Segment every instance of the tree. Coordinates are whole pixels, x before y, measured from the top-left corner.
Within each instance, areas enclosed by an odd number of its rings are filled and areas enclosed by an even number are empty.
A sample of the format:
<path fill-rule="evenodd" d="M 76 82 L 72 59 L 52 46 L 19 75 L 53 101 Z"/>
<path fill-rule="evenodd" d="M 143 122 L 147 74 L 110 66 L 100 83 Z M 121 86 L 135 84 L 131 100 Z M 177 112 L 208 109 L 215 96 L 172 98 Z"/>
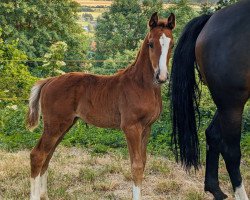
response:
<path fill-rule="evenodd" d="M 32 85 L 37 79 L 30 74 L 27 67 L 24 63 L 25 62 L 21 62 L 18 60 L 25 60 L 27 59 L 27 55 L 22 51 L 17 48 L 18 44 L 18 41 L 4 41 L 1 37 L 1 29 L 0 31 L 0 97 L 7 98 L 28 98 L 28 96 L 30 89 Z"/>
<path fill-rule="evenodd" d="M 34 59 L 43 57 L 51 45 L 58 41 L 65 41 L 69 47 L 66 55 L 66 59 L 71 60 L 77 60 L 82 59 L 86 53 L 87 49 L 85 44 L 88 37 L 83 34 L 82 28 L 77 23 L 78 15 L 77 17 L 78 4 L 71 0 L 39 0 L 35 1 L 31 0 L 15 0 L 11 1 L 7 0 L 2 0 L 0 3 L 0 25 L 2 28 L 3 32 L 2 36 L 4 40 L 9 41 L 19 39 L 18 48 L 24 51 L 27 55 L 29 59 Z M 28 63 L 32 67 L 36 67 L 33 63 Z"/>
<path fill-rule="evenodd" d="M 215 10 L 219 10 L 225 7 L 234 3 L 238 2 L 240 0 L 219 0 L 217 3 L 217 5 L 215 9 Z"/>
<path fill-rule="evenodd" d="M 137 47 L 135 50 L 125 50 L 122 54 L 119 52 L 116 53 L 114 57 L 107 58 L 107 61 L 106 59 L 101 67 L 95 67 L 90 70 L 93 72 L 99 74 L 113 74 L 125 68 L 130 64 L 132 64 L 135 60 L 139 50 Z"/>
<path fill-rule="evenodd" d="M 184 26 L 192 19 L 198 15 L 198 13 L 188 4 L 188 0 L 180 0 L 178 3 L 168 8 L 166 12 L 165 13 L 165 17 L 168 17 L 171 12 L 175 14 L 176 18 L 176 28 L 175 28 L 173 33 L 175 41 L 176 39 L 176 42 L 180 35 L 183 30 Z"/>
<path fill-rule="evenodd" d="M 213 8 L 211 3 L 205 2 L 206 3 L 202 3 L 201 6 L 201 12 L 200 10 L 199 14 L 212 14 L 214 12 L 214 8 Z"/>
<path fill-rule="evenodd" d="M 51 45 L 48 52 L 44 55 L 44 64 L 41 66 L 37 68 L 37 73 L 35 74 L 40 74 L 41 77 L 46 77 L 59 75 L 64 73 L 66 72 L 62 71 L 62 67 L 66 65 L 66 64 L 64 61 L 65 56 L 67 49 L 67 44 L 64 42 L 59 41 Z"/>
<path fill-rule="evenodd" d="M 141 5 L 143 13 L 144 19 L 145 17 L 145 23 L 147 26 L 147 23 L 151 16 L 154 12 L 158 12 L 160 16 L 164 13 L 163 5 L 163 1 L 159 0 L 143 0 Z"/>
<path fill-rule="evenodd" d="M 101 17 L 99 17 L 97 21 L 96 34 L 97 47 L 96 56 L 97 59 L 104 59 L 116 56 L 117 51 L 118 52 L 122 53 L 126 50 L 133 50 L 137 47 L 140 40 L 144 39 L 147 31 L 147 22 L 150 16 L 153 12 L 162 10 L 162 1 L 158 0 L 157 1 L 149 0 L 145 0 L 141 4 L 139 0 L 114 0 L 109 10 L 103 13 Z"/>
<path fill-rule="evenodd" d="M 201 5 L 201 9 L 200 14 L 212 14 L 212 13 L 225 7 L 235 3 L 239 1 L 240 0 L 219 0 L 216 4 L 216 6 L 214 7 L 212 7 L 212 3 L 206 2 Z"/>

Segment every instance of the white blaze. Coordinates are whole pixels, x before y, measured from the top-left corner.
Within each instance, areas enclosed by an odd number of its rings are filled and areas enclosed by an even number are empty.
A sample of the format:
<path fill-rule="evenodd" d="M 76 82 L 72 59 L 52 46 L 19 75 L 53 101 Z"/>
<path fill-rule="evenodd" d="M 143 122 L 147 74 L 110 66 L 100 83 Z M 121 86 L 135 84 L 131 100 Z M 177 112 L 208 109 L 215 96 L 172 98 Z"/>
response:
<path fill-rule="evenodd" d="M 141 200 L 141 188 L 138 186 L 133 185 L 133 200 Z"/>
<path fill-rule="evenodd" d="M 31 193 L 30 200 L 40 200 L 40 185 L 41 187 L 40 178 L 40 173 L 37 177 L 33 178 L 31 178 Z"/>
<path fill-rule="evenodd" d="M 167 79 L 167 72 L 168 74 L 167 65 L 167 56 L 168 52 L 171 39 L 167 37 L 165 37 L 167 36 L 163 33 L 159 40 L 160 41 L 161 49 L 161 55 L 159 61 L 159 68 L 160 70 L 159 79 L 163 81 Z"/>
<path fill-rule="evenodd" d="M 241 186 L 237 187 L 235 191 L 235 199 L 238 200 L 249 200 L 246 193 L 245 188 L 242 182 Z"/>

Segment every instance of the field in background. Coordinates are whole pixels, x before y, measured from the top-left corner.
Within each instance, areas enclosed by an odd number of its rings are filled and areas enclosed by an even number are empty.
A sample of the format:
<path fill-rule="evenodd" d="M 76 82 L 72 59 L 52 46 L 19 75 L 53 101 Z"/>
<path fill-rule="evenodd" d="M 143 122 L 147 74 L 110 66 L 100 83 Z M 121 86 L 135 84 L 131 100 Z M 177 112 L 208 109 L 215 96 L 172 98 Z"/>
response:
<path fill-rule="evenodd" d="M 88 200 L 124 200 L 131 199 L 131 192 L 132 182 L 130 172 L 130 164 L 127 156 L 118 152 L 114 153 L 110 153 L 103 155 L 92 155 L 85 150 L 76 147 L 68 148 L 60 146 L 56 151 L 50 165 L 48 183 L 49 195 L 50 199 L 57 200 L 81 199 Z M 196 173 L 187 174 L 180 166 L 164 158 L 150 155 L 146 167 L 145 176 L 142 189 L 143 199 L 152 200 L 212 200 L 212 195 L 203 193 L 203 186 L 204 168 Z M 29 162 L 29 151 L 25 150 L 14 153 L 0 150 L 0 189 L 0 200 L 10 200 L 28 199 L 29 195 L 29 173 L 30 169 Z M 229 196 L 229 200 L 233 199 L 231 187 L 228 178 L 225 167 L 221 167 L 220 174 L 221 185 L 223 189 Z M 242 164 L 242 169 L 244 176 L 246 189 L 250 197 L 250 171 Z"/>
<path fill-rule="evenodd" d="M 112 3 L 112 1 L 107 1 L 89 0 L 88 1 L 82 0 L 74 0 L 79 3 L 81 7 L 81 11 L 78 12 L 79 19 L 78 22 L 83 28 L 86 32 L 93 33 L 96 25 L 96 21 L 99 16 L 104 12 L 108 10 Z M 163 5 L 164 9 L 168 9 L 170 7 L 176 5 L 172 3 L 164 3 Z M 192 4 L 193 9 L 197 11 L 201 10 L 200 9 L 200 5 L 196 4 Z M 84 15 L 85 14 L 89 14 L 93 16 L 93 20 L 90 20 L 83 17 Z"/>
<path fill-rule="evenodd" d="M 82 6 L 91 6 L 89 7 L 102 6 L 109 7 L 112 3 L 112 1 L 107 1 L 91 0 L 74 0 Z M 164 3 L 164 8 L 166 8 L 172 5 L 175 5 L 171 3 Z M 194 4 L 196 3 L 191 3 Z"/>
<path fill-rule="evenodd" d="M 82 6 L 92 6 L 90 7 L 95 6 L 110 6 L 112 3 L 112 1 L 104 1 L 88 0 L 74 0 L 77 2 Z"/>

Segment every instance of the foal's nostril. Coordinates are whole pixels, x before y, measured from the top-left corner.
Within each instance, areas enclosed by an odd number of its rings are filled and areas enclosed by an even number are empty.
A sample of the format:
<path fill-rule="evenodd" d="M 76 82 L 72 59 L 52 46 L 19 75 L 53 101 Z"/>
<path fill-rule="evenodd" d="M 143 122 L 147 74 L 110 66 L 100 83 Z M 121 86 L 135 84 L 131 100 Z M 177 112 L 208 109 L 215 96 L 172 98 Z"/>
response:
<path fill-rule="evenodd" d="M 156 79 L 159 80 L 159 77 L 160 71 L 157 71 L 156 75 Z"/>

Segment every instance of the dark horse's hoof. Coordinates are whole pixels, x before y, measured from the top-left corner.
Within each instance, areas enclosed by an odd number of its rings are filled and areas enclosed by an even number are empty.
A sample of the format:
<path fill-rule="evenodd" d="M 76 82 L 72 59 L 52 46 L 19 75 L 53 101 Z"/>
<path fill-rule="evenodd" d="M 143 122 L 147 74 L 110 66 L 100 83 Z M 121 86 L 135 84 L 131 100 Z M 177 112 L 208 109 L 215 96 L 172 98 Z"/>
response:
<path fill-rule="evenodd" d="M 219 195 L 217 196 L 219 197 L 215 197 L 214 200 L 223 200 L 228 198 L 229 197 L 225 194 L 223 193 Z"/>
<path fill-rule="evenodd" d="M 228 196 L 222 192 L 222 191 L 218 185 L 217 187 L 213 186 L 214 187 L 205 186 L 204 190 L 206 191 L 204 192 L 209 192 L 213 194 L 214 198 L 214 200 L 223 200 L 228 198 Z"/>

